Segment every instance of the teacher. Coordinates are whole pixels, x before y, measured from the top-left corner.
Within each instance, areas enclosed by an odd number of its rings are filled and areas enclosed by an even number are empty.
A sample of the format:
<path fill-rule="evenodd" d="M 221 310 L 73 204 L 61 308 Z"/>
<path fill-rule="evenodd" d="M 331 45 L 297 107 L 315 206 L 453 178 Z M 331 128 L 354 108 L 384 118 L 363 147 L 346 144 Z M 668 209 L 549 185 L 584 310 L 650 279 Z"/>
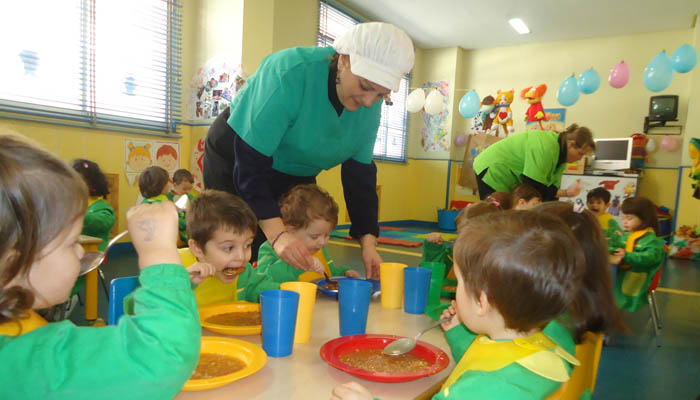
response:
<path fill-rule="evenodd" d="M 579 161 L 583 156 L 595 149 L 595 144 L 591 131 L 587 128 L 573 124 L 561 133 L 550 131 L 534 130 L 512 135 L 489 146 L 474 159 L 473 167 L 477 177 L 479 195 L 482 200 L 495 191 L 510 193 L 515 186 L 522 183 L 532 185 L 542 196 L 542 201 L 551 201 L 561 197 L 577 197 L 582 187 L 577 183 L 565 189 L 560 189 L 562 176 L 567 163 Z"/>
<path fill-rule="evenodd" d="M 341 177 L 346 204 L 351 221 L 350 236 L 359 239 L 367 278 L 378 278 L 379 265 L 382 261 L 376 249 L 378 233 L 378 199 L 376 193 L 376 166 L 373 161 L 373 152 L 381 115 L 381 101 L 399 89 L 400 80 L 413 68 L 414 54 L 412 41 L 405 32 L 390 24 L 373 22 L 356 25 L 337 38 L 331 47 L 295 47 L 276 52 L 265 58 L 226 111 L 219 115 L 209 130 L 206 139 L 203 166 L 204 188 L 223 190 L 241 197 L 250 205 L 258 218 L 260 227 L 252 248 L 254 260 L 261 244 L 267 239 L 281 259 L 296 268 L 307 270 L 314 268 L 313 258 L 301 242 L 285 231 L 277 201 L 293 187 L 300 184 L 315 183 L 320 172 L 341 164 Z"/>

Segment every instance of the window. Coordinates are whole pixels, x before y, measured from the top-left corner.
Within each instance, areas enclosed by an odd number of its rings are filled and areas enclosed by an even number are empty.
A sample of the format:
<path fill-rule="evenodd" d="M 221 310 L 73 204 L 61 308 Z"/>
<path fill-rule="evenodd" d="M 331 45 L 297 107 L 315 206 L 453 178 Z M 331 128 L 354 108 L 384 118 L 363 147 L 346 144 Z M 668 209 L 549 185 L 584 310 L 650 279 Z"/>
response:
<path fill-rule="evenodd" d="M 130 128 L 172 132 L 179 118 L 180 106 L 180 0 L 25 0 L 1 2 L 0 7 L 0 37 L 5 38 L 0 45 L 0 111 L 73 120 L 92 125 L 109 125 Z"/>
<path fill-rule="evenodd" d="M 402 79 L 399 91 L 391 95 L 393 106 L 383 104 L 380 124 L 374 149 L 374 156 L 376 160 L 396 161 L 405 162 L 407 124 L 408 118 L 405 103 L 409 89 L 409 75 Z M 362 21 L 321 0 L 319 10 L 318 47 L 330 46 L 336 37 L 352 26 Z"/>

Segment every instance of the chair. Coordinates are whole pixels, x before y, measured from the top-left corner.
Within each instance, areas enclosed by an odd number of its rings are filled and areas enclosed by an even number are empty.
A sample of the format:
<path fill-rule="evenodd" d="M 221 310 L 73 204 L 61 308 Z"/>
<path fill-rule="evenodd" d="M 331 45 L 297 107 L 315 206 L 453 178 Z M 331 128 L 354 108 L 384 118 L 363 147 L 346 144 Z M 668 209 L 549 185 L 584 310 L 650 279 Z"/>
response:
<path fill-rule="evenodd" d="M 116 325 L 123 312 L 123 300 L 127 295 L 131 293 L 140 286 L 137 275 L 132 277 L 126 277 L 113 279 L 110 284 L 109 296 L 108 325 Z"/>
<path fill-rule="evenodd" d="M 592 395 L 595 387 L 597 372 L 603 345 L 603 333 L 585 332 L 582 343 L 576 346 L 575 355 L 581 364 L 575 367 L 569 380 L 563 384 L 557 391 L 548 398 L 548 400 L 578 400 L 587 388 Z"/>
<path fill-rule="evenodd" d="M 658 310 L 655 292 L 658 286 L 660 279 L 662 268 L 660 268 L 655 274 L 650 285 L 647 293 L 649 306 L 650 317 L 652 321 L 656 340 L 657 347 L 661 347 L 661 338 L 660 333 L 662 326 Z"/>

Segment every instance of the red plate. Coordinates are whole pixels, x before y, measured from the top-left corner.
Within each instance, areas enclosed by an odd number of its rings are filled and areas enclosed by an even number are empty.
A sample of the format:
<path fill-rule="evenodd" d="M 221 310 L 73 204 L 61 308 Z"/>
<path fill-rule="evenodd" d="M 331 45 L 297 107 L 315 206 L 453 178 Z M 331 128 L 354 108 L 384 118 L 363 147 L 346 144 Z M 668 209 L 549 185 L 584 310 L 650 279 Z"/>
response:
<path fill-rule="evenodd" d="M 390 383 L 405 382 L 436 374 L 446 368 L 449 364 L 449 358 L 447 354 L 437 347 L 421 341 L 417 342 L 416 348 L 409 353 L 426 360 L 431 366 L 419 372 L 394 374 L 388 373 L 373 372 L 353 367 L 342 363 L 339 358 L 342 355 L 356 350 L 375 349 L 382 349 L 388 344 L 403 337 L 391 335 L 361 334 L 340 337 L 327 342 L 320 348 L 320 355 L 329 365 L 360 378 L 373 381 Z"/>

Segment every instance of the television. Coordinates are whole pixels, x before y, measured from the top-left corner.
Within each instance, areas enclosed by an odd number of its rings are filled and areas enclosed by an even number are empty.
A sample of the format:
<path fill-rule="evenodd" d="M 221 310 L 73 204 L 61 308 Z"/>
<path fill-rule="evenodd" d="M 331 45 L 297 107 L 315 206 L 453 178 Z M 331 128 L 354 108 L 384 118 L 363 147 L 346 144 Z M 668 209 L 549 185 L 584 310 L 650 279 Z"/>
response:
<path fill-rule="evenodd" d="M 659 95 L 659 96 L 650 96 L 649 115 L 649 121 L 675 121 L 677 118 L 677 114 L 679 97 L 676 95 Z"/>
<path fill-rule="evenodd" d="M 629 169 L 631 165 L 632 151 L 632 137 L 627 138 L 616 138 L 594 139 L 596 145 L 596 149 L 593 158 L 592 168 L 606 170 L 622 170 Z"/>

